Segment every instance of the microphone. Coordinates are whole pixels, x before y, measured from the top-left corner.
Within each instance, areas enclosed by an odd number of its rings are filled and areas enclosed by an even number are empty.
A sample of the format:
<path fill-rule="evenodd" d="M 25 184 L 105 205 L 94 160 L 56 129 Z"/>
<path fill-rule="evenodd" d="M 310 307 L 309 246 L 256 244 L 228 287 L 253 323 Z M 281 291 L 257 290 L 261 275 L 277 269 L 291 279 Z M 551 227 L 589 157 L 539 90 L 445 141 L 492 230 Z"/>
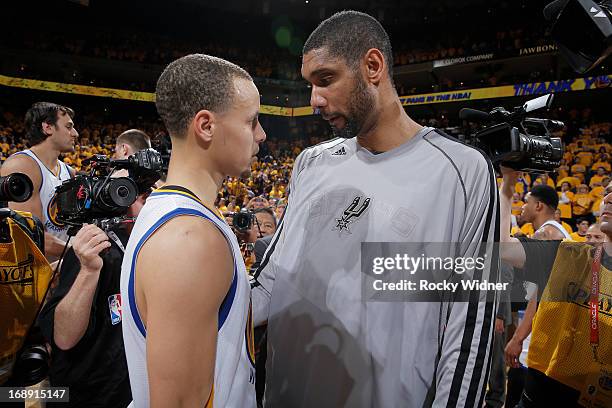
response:
<path fill-rule="evenodd" d="M 567 0 L 555 0 L 544 7 L 543 13 L 545 20 L 550 21 L 554 20 L 558 17 L 560 13 L 567 3 Z"/>
<path fill-rule="evenodd" d="M 462 108 L 459 112 L 459 119 L 466 120 L 474 122 L 483 122 L 491 120 L 491 116 L 489 113 L 482 111 L 469 108 Z"/>

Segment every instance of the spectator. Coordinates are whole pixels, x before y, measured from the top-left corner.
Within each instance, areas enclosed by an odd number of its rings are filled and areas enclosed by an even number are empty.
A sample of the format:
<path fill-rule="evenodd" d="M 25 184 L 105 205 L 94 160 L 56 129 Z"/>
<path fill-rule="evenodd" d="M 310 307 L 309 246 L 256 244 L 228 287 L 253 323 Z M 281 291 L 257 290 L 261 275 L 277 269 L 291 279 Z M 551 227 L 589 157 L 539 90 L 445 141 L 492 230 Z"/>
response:
<path fill-rule="evenodd" d="M 593 188 L 596 184 L 600 184 L 603 182 L 604 178 L 608 177 L 608 174 L 606 174 L 606 170 L 604 166 L 599 166 L 596 171 L 598 172 L 590 178 L 589 187 Z"/>
<path fill-rule="evenodd" d="M 596 245 L 604 242 L 607 238 L 605 234 L 601 230 L 601 225 L 598 223 L 594 223 L 589 227 L 585 236 L 587 243 L 591 245 Z"/>
<path fill-rule="evenodd" d="M 563 227 L 568 233 L 568 234 L 572 234 L 573 232 L 573 230 L 569 224 L 562 220 L 561 213 L 561 211 L 558 207 L 557 210 L 555 212 L 555 216 L 554 218 L 556 222 L 560 223 Z"/>
<path fill-rule="evenodd" d="M 576 225 L 577 227 L 577 231 L 571 234 L 571 239 L 576 242 L 584 242 L 588 241 L 586 235 L 590 225 L 588 220 L 584 218 L 578 218 L 577 221 Z"/>
<path fill-rule="evenodd" d="M 271 208 L 268 207 L 255 210 L 255 216 L 259 233 L 259 238 L 265 237 L 271 235 L 272 235 L 276 232 L 277 222 L 274 212 Z"/>
<path fill-rule="evenodd" d="M 590 215 L 591 209 L 593 202 L 593 197 L 589 193 L 589 187 L 585 184 L 580 184 L 577 188 L 577 192 L 574 196 L 572 202 L 572 213 L 575 218 L 580 217 L 586 216 Z"/>

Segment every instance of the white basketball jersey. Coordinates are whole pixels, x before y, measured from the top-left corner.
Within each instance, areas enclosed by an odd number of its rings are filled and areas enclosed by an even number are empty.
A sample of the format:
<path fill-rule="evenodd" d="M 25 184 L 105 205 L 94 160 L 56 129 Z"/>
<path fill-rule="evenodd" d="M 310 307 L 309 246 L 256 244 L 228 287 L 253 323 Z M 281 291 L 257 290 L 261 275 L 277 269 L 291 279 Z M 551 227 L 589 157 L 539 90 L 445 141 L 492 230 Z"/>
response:
<path fill-rule="evenodd" d="M 134 408 L 149 407 L 149 387 L 146 360 L 146 330 L 137 309 L 135 294 L 135 265 L 138 254 L 143 245 L 154 232 L 172 218 L 179 216 L 197 216 L 209 220 L 222 232 L 230 245 L 234 261 L 234 276 L 229 290 L 219 310 L 218 331 L 213 390 L 207 406 L 224 407 L 256 407 L 254 381 L 255 383 L 253 328 L 251 316 L 251 290 L 246 270 L 237 240 L 231 229 L 220 215 L 209 209 L 195 196 L 179 187 L 164 187 L 153 192 L 140 212 L 129 240 L 123 261 L 121 276 L 121 287 L 123 327 L 123 336 L 128 367 Z"/>
<path fill-rule="evenodd" d="M 50 171 L 38 158 L 30 149 L 17 153 L 14 155 L 24 154 L 32 158 L 38 164 L 41 175 L 42 182 L 40 187 L 39 194 L 42 206 L 42 222 L 47 232 L 65 241 L 68 241 L 67 227 L 63 224 L 56 220 L 57 210 L 55 195 L 55 189 L 65 181 L 71 178 L 68 165 L 58 160 L 59 166 L 59 172 L 57 176 Z"/>
<path fill-rule="evenodd" d="M 567 231 L 561 224 L 554 220 L 548 220 L 539 228 L 542 228 L 547 225 L 549 225 L 553 226 L 559 230 L 564 236 L 565 240 L 566 239 L 572 240 L 571 236 Z"/>

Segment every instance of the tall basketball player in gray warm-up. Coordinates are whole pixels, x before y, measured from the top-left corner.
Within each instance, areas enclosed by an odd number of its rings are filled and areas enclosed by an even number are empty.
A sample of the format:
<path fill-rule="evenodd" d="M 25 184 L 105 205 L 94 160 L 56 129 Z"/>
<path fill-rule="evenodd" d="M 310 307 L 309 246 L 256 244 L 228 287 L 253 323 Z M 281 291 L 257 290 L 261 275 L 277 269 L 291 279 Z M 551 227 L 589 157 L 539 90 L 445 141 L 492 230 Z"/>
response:
<path fill-rule="evenodd" d="M 406 302 L 370 302 L 362 298 L 360 260 L 361 242 L 463 242 L 463 257 L 477 257 L 480 244 L 494 241 L 497 234 L 497 190 L 492 165 L 482 153 L 432 128 L 420 126 L 407 115 L 400 102 L 392 81 L 392 54 L 389 38 L 381 25 L 369 15 L 348 11 L 339 13 L 322 22 L 304 44 L 301 75 L 311 84 L 311 104 L 330 124 L 337 138 L 305 150 L 296 160 L 290 183 L 289 202 L 283 219 L 256 274 L 253 297 L 256 325 L 268 320 L 268 354 L 265 405 L 269 407 L 421 407 L 429 394 L 435 407 L 481 407 L 489 366 L 495 303 L 485 301 L 486 293 L 470 292 L 469 301 L 451 304 Z M 474 279 L 497 280 L 497 260 Z M 445 311 L 452 305 L 448 319 Z"/>

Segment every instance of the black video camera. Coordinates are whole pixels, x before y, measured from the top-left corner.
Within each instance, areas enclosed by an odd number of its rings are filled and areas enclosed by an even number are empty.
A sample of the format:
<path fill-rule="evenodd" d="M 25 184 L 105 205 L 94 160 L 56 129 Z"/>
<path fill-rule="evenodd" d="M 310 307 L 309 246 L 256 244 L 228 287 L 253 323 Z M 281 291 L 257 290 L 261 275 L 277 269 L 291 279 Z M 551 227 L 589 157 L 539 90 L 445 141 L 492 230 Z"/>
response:
<path fill-rule="evenodd" d="M 561 128 L 565 125 L 559 121 L 526 117 L 527 113 L 543 108 L 550 108 L 553 98 L 553 93 L 531 100 L 509 112 L 502 107 L 497 107 L 489 113 L 467 108 L 462 109 L 459 114 L 460 119 L 476 122 L 489 122 L 493 124 L 476 133 L 468 142 L 484 151 L 490 158 L 495 166 L 500 164 L 516 170 L 540 172 L 545 171 L 552 171 L 558 167 L 563 156 L 563 145 L 561 139 L 557 137 L 552 137 L 550 132 Z"/>
<path fill-rule="evenodd" d="M 130 205 L 134 203 L 138 195 L 148 192 L 160 176 L 162 169 L 162 156 L 155 150 L 150 148 L 138 151 L 126 159 L 118 160 L 113 160 L 103 155 L 95 155 L 82 162 L 86 166 L 90 166 L 90 175 L 80 175 L 64 182 L 56 188 L 57 220 L 62 223 L 70 226 L 69 235 L 75 234 L 83 223 L 94 223 L 102 225 L 101 221 L 111 219 L 120 220 L 126 213 Z M 114 172 L 120 169 L 127 169 L 129 177 L 111 177 Z"/>

